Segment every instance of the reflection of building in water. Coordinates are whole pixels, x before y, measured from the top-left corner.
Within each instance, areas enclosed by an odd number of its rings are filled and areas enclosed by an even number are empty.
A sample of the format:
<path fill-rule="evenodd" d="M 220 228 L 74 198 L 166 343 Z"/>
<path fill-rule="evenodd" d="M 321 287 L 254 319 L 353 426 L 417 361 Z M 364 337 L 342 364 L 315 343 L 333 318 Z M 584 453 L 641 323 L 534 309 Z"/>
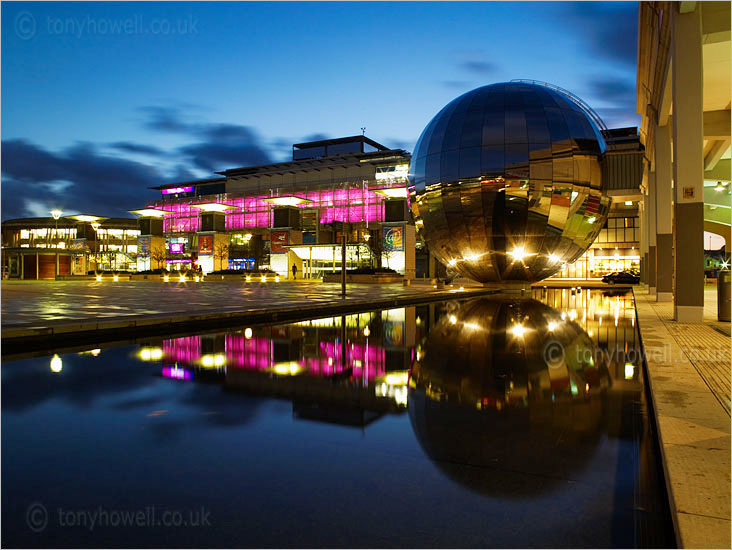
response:
<path fill-rule="evenodd" d="M 312 320 L 284 325 L 248 328 L 223 334 L 198 335 L 163 340 L 153 347 L 144 347 L 139 357 L 164 364 L 163 376 L 181 380 L 214 381 L 230 388 L 287 398 L 297 403 L 303 417 L 327 419 L 332 412 L 312 410 L 309 401 L 375 411 L 397 410 L 407 404 L 407 383 L 410 369 L 415 384 L 423 380 L 427 349 L 445 328 L 459 325 L 466 335 L 475 332 L 466 349 L 454 343 L 444 345 L 443 358 L 448 368 L 432 373 L 425 389 L 428 398 L 439 402 L 451 395 L 480 409 L 505 407 L 531 399 L 535 395 L 553 395 L 554 402 L 569 395 L 572 399 L 608 389 L 606 370 L 612 380 L 608 393 L 614 396 L 616 388 L 625 393 L 631 385 L 640 392 L 638 343 L 631 295 L 610 296 L 596 291 L 565 289 L 536 289 L 533 297 L 544 302 L 494 298 L 501 307 L 490 313 L 478 307 L 468 320 L 460 316 L 473 301 L 467 301 L 456 311 L 457 301 Z M 502 392 L 484 393 L 481 386 L 470 385 L 471 376 L 462 371 L 483 364 L 503 347 L 507 363 L 495 368 L 509 369 L 500 375 L 506 384 Z M 563 342 L 561 362 L 547 369 L 543 350 L 550 339 Z M 519 360 L 533 369 L 524 382 L 510 379 L 511 368 Z"/>
<path fill-rule="evenodd" d="M 411 307 L 312 320 L 292 324 L 250 328 L 223 334 L 196 335 L 164 340 L 156 346 L 147 345 L 137 354 L 142 360 L 162 362 L 162 376 L 180 380 L 212 381 L 223 384 L 225 388 L 292 399 L 296 417 L 355 425 L 366 425 L 384 412 L 399 412 L 406 406 L 408 369 L 415 354 L 415 341 L 427 324 L 417 323 L 415 309 Z"/>

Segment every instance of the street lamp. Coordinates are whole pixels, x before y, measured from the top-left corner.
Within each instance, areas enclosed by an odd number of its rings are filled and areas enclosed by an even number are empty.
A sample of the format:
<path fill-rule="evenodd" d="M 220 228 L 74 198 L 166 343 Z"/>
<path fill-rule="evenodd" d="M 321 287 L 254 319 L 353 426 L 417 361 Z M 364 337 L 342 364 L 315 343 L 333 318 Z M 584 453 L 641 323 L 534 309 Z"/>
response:
<path fill-rule="evenodd" d="M 97 232 L 100 227 L 100 223 L 96 222 L 92 222 L 90 225 L 94 231 L 95 255 L 94 254 L 95 268 L 95 272 L 99 272 L 98 259 L 98 236 Z"/>
<path fill-rule="evenodd" d="M 58 244 L 58 221 L 61 216 L 63 212 L 59 209 L 55 209 L 50 211 L 50 213 L 55 221 L 55 276 L 58 276 L 59 272 L 59 267 Z"/>

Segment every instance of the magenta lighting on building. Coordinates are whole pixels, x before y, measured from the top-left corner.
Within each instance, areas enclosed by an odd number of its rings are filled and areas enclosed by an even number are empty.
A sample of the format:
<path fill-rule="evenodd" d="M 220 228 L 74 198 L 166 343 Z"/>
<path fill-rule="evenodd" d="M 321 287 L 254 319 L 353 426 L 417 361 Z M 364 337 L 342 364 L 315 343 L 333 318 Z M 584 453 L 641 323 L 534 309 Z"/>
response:
<path fill-rule="evenodd" d="M 178 187 L 163 189 L 161 194 L 165 195 L 183 193 L 191 192 L 195 189 L 194 188 L 193 186 L 188 186 L 184 187 Z"/>
<path fill-rule="evenodd" d="M 355 223 L 362 221 L 379 222 L 384 220 L 384 200 L 389 196 L 384 194 L 384 189 L 363 189 L 355 188 L 330 191 L 318 191 L 301 193 L 304 203 L 295 207 L 302 208 L 319 208 L 319 223 L 328 224 L 336 221 Z M 228 198 L 218 201 L 235 208 L 226 213 L 226 230 L 261 227 L 270 227 L 273 222 L 271 204 L 266 201 L 272 197 L 262 196 Z M 166 204 L 161 207 L 166 213 L 164 219 L 164 232 L 190 232 L 200 230 L 200 210 L 188 204 Z M 162 193 L 170 193 L 177 189 L 186 190 L 187 188 L 164 189 Z M 405 188 L 399 188 L 400 192 Z"/>

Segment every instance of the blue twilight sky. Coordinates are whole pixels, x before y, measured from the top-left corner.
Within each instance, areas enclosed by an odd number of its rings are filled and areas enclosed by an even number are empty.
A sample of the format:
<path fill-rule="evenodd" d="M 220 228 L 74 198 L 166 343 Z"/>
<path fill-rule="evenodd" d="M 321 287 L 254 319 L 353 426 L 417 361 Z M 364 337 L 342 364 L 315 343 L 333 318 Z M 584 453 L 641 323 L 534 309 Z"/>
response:
<path fill-rule="evenodd" d="M 635 104 L 637 2 L 303 3 L 122 3 L 2 2 L 2 218 L 46 214 L 49 209 L 120 216 L 158 196 L 146 187 L 172 181 L 210 176 L 214 170 L 285 160 L 291 156 L 291 144 L 313 138 L 355 135 L 365 125 L 366 135 L 389 146 L 411 150 L 424 126 L 451 99 L 475 87 L 520 77 L 551 82 L 574 92 L 596 109 L 610 127 L 639 125 Z"/>

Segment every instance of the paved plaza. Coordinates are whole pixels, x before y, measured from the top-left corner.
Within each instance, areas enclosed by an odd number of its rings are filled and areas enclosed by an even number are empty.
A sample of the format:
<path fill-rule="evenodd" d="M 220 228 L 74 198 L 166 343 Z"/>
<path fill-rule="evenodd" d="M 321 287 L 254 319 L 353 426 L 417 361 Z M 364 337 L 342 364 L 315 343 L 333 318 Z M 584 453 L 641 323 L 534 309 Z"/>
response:
<path fill-rule="evenodd" d="M 400 284 L 348 284 L 346 298 L 341 298 L 341 285 L 318 282 L 227 282 L 95 281 L 6 282 L 2 283 L 2 325 L 3 353 L 17 351 L 19 346 L 38 350 L 85 341 L 105 342 L 121 338 L 173 332 L 179 330 L 202 330 L 226 327 L 244 323 L 251 324 L 320 317 L 371 309 L 382 309 L 438 300 L 496 292 L 477 285 L 467 286 L 453 285 L 438 289 L 424 282 L 406 286 Z"/>
<path fill-rule="evenodd" d="M 730 548 L 730 345 L 729 326 L 717 321 L 716 290 L 708 286 L 705 293 L 705 324 L 689 324 L 673 321 L 673 305 L 669 302 L 659 303 L 644 290 L 636 289 L 638 321 L 646 354 L 651 388 L 671 505 L 680 545 L 687 548 Z"/>

